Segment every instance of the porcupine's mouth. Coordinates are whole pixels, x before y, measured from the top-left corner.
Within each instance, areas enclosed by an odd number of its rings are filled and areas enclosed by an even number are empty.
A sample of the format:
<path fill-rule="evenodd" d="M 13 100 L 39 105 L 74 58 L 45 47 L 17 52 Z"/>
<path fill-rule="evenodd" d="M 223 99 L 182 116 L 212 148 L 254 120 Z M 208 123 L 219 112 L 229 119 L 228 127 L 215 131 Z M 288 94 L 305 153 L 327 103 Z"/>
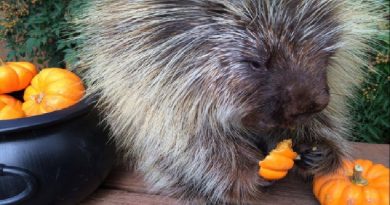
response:
<path fill-rule="evenodd" d="M 290 129 L 288 130 L 294 129 L 298 126 L 305 123 L 307 120 L 306 118 L 296 119 L 298 120 L 293 120 L 275 119 L 271 117 L 256 115 L 256 113 L 254 114 L 250 114 L 246 116 L 242 119 L 243 125 L 247 127 L 248 128 L 263 132 L 266 132 L 274 130 L 281 130 Z"/>
<path fill-rule="evenodd" d="M 268 117 L 264 116 L 261 116 L 257 113 L 252 113 L 242 118 L 242 122 L 245 127 L 259 131 L 269 131 L 278 127 L 279 127 L 277 123 L 272 119 Z"/>
<path fill-rule="evenodd" d="M 277 124 L 266 123 L 263 121 L 258 121 L 257 125 L 258 125 L 256 129 L 255 130 L 256 135 L 254 141 L 255 146 L 257 147 L 259 151 L 261 151 L 264 156 L 268 155 L 271 150 L 269 149 L 274 146 L 273 142 L 278 140 L 290 138 L 295 135 L 293 135 L 293 133 L 295 129 L 296 129 L 294 125 L 286 126 L 281 125 Z M 273 138 L 272 141 L 268 139 Z"/>
<path fill-rule="evenodd" d="M 259 120 L 257 123 L 257 128 L 261 130 L 268 131 L 274 129 L 278 127 L 275 123 L 266 122 L 263 120 Z"/>

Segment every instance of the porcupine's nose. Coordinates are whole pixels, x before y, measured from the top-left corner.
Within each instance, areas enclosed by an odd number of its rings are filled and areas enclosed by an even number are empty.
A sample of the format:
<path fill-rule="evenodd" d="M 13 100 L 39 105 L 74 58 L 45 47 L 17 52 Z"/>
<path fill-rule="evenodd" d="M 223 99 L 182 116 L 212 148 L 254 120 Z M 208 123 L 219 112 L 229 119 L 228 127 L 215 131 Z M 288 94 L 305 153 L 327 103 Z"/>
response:
<path fill-rule="evenodd" d="M 286 86 L 284 91 L 282 94 L 282 106 L 281 108 L 283 117 L 281 124 L 289 127 L 293 126 L 310 118 L 312 115 L 321 111 L 329 104 L 330 98 L 327 86 L 326 85 L 324 89 L 323 86 L 313 85 L 311 86 L 300 83 L 296 84 L 291 84 Z"/>

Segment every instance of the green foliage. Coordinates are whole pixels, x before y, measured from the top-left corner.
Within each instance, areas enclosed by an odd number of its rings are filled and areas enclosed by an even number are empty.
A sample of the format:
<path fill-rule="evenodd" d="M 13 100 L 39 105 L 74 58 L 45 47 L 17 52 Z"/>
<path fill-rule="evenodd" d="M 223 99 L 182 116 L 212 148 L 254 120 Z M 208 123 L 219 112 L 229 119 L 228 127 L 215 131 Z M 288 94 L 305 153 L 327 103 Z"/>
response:
<path fill-rule="evenodd" d="M 67 24 L 66 20 L 67 8 L 70 1 L 66 0 L 50 1 L 52 0 L 22 0 L 18 1 L 10 0 L 5 0 L 1 2 L 0 11 L 3 14 L 0 18 L 0 38 L 5 39 L 7 44 L 6 46 L 10 51 L 7 57 L 7 61 L 22 59 L 32 61 L 34 58 L 41 67 L 45 66 L 56 67 L 64 67 L 64 56 L 72 45 L 62 43 L 64 36 L 62 33 L 63 27 Z M 25 12 L 20 12 L 22 10 Z"/>
<path fill-rule="evenodd" d="M 57 49 L 62 50 L 64 54 L 64 59 L 63 59 L 66 64 L 70 66 L 75 65 L 77 61 L 76 55 L 77 51 L 77 45 L 79 45 L 82 40 L 81 37 L 74 26 L 71 21 L 76 16 L 77 12 L 81 12 L 81 8 L 84 3 L 84 0 L 69 0 L 66 13 L 65 12 L 64 18 L 65 22 L 62 25 L 62 29 L 61 29 L 63 36 L 63 38 L 59 39 L 57 45 Z"/>
<path fill-rule="evenodd" d="M 377 54 L 368 69 L 369 71 L 366 80 L 356 92 L 356 97 L 351 100 L 352 110 L 352 115 L 355 125 L 353 135 L 353 140 L 357 141 L 375 143 L 390 143 L 390 90 L 390 66 L 389 62 L 390 54 L 390 39 L 388 31 L 389 25 L 387 24 L 383 29 L 385 32 L 377 37 L 381 43 L 376 45 Z"/>

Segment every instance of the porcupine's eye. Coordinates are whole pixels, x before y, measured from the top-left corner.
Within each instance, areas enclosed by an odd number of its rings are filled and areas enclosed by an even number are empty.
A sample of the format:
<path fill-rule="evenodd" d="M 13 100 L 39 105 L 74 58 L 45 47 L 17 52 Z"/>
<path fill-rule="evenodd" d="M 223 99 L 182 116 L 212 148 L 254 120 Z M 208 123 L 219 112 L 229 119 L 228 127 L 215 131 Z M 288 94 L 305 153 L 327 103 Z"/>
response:
<path fill-rule="evenodd" d="M 259 62 L 255 61 L 248 61 L 248 64 L 251 69 L 255 71 L 263 71 L 267 70 L 267 68 Z"/>
<path fill-rule="evenodd" d="M 258 51 L 259 53 L 259 55 L 253 56 L 247 59 L 246 60 L 247 63 L 249 68 L 254 71 L 259 71 L 264 72 L 269 71 L 269 67 L 268 62 L 272 59 L 266 51 Z"/>

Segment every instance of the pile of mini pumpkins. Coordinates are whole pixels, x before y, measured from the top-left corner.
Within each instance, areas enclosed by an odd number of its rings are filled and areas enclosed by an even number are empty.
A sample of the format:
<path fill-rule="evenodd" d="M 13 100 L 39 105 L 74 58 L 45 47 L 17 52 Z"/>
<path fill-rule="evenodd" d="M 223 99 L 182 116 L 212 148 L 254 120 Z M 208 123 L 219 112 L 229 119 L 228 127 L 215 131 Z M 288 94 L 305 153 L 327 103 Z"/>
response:
<path fill-rule="evenodd" d="M 353 161 L 344 160 L 342 167 L 334 173 L 327 175 L 318 175 L 314 177 L 313 184 L 313 191 L 315 196 L 322 205 L 389 205 L 389 193 L 390 169 L 381 164 L 376 164 L 368 160 L 358 159 Z M 285 177 L 294 164 L 294 160 L 299 160 L 298 155 L 292 148 L 292 139 L 281 141 L 262 161 L 259 162 L 259 176 L 268 180 L 277 180 Z"/>
<path fill-rule="evenodd" d="M 0 61 L 0 120 L 7 120 L 38 115 L 66 108 L 76 103 L 84 96 L 85 90 L 84 86 L 80 78 L 75 74 L 68 70 L 59 68 L 48 68 L 42 69 L 38 74 L 38 71 L 34 64 L 27 62 L 5 62 Z M 24 90 L 23 98 L 23 102 L 9 95 L 11 92 Z"/>

